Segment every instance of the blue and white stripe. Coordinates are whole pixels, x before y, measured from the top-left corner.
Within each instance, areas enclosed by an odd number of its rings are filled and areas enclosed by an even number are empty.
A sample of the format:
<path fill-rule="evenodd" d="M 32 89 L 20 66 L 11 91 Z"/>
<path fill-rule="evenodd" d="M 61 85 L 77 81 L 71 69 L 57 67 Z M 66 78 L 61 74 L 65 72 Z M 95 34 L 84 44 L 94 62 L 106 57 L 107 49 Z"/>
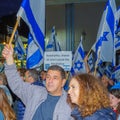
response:
<path fill-rule="evenodd" d="M 94 51 L 95 51 L 97 55 L 97 60 L 99 65 L 100 60 L 101 61 L 106 62 L 113 62 L 114 48 L 114 33 L 115 17 L 116 7 L 115 0 L 108 0 L 107 4 L 103 13 L 99 28 L 97 38 L 95 43 L 92 48 L 93 50 Z"/>
<path fill-rule="evenodd" d="M 59 41 L 57 39 L 56 34 L 55 27 L 53 26 L 50 38 L 46 47 L 46 51 L 61 51 L 61 47 Z"/>
<path fill-rule="evenodd" d="M 22 18 L 26 23 L 29 27 L 30 33 L 31 34 L 34 41 L 35 42 L 32 42 L 37 44 L 33 47 L 31 47 L 33 48 L 27 47 L 34 50 L 31 51 L 34 51 L 33 54 L 35 53 L 35 50 L 39 50 L 40 52 L 40 56 L 41 56 L 43 57 L 35 56 L 41 58 L 39 62 L 34 64 L 33 66 L 29 65 L 32 66 L 29 68 L 35 68 L 33 67 L 39 66 L 43 63 L 43 59 L 44 47 L 44 39 L 45 23 L 45 0 L 35 0 L 37 1 L 31 0 L 24 0 L 22 3 L 17 15 L 18 16 L 22 17 Z M 30 53 L 30 55 L 27 56 L 31 57 L 30 59 L 34 58 L 32 57 L 31 56 L 32 56 L 32 53 Z M 27 53 L 29 54 L 29 52 Z M 36 47 L 38 48 L 35 48 Z"/>
<path fill-rule="evenodd" d="M 82 38 L 81 36 L 81 40 L 77 49 L 74 55 L 73 60 L 73 64 L 71 70 L 71 74 L 74 75 L 74 74 L 79 72 L 84 73 L 86 72 L 85 67 L 84 61 L 85 53 L 84 49 L 83 48 L 82 42 Z"/>

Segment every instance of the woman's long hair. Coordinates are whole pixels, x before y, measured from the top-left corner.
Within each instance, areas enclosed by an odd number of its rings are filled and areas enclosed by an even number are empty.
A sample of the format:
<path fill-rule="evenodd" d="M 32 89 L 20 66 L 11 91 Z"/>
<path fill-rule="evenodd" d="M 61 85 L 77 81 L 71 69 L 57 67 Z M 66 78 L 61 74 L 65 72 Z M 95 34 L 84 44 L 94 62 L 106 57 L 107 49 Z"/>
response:
<path fill-rule="evenodd" d="M 1 87 L 0 89 L 0 109 L 2 112 L 4 116 L 5 120 L 16 120 L 16 118 L 15 114 L 8 101 L 8 99 L 3 89 Z"/>

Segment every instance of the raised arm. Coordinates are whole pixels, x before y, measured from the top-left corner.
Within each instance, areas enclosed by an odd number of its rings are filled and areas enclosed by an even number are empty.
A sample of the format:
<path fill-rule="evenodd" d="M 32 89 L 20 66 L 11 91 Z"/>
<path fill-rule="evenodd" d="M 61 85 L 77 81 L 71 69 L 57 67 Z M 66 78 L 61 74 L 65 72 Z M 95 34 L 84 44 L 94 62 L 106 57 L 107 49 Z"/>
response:
<path fill-rule="evenodd" d="M 46 91 L 47 90 L 43 87 L 40 88 L 40 86 L 38 87 L 39 86 L 32 85 L 29 83 L 24 82 L 20 76 L 20 75 L 18 71 L 14 62 L 13 54 L 13 50 L 12 45 L 6 45 L 3 50 L 2 53 L 3 56 L 6 60 L 5 68 L 5 72 L 7 79 L 9 85 L 12 91 L 22 100 L 25 105 L 26 105 L 31 98 L 33 98 L 34 93 L 35 94 L 39 94 L 40 97 L 44 96 L 43 95 Z"/>
<path fill-rule="evenodd" d="M 84 59 L 85 66 L 86 72 L 86 73 L 90 73 L 90 69 L 88 63 L 88 56 L 86 55 Z"/>
<path fill-rule="evenodd" d="M 10 45 L 6 44 L 2 52 L 2 56 L 6 59 L 6 64 L 8 65 L 12 65 L 14 62 L 13 53 L 13 49 L 11 43 Z"/>

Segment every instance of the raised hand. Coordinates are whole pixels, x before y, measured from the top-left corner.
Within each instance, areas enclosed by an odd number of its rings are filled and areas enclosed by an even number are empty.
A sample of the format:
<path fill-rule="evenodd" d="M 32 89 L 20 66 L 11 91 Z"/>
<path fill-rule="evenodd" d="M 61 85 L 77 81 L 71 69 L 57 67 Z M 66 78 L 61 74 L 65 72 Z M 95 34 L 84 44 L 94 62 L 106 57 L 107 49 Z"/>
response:
<path fill-rule="evenodd" d="M 13 54 L 13 49 L 11 43 L 10 45 L 6 44 L 4 47 L 3 51 L 2 52 L 2 56 L 6 59 L 6 63 L 9 65 L 13 64 L 14 63 Z"/>

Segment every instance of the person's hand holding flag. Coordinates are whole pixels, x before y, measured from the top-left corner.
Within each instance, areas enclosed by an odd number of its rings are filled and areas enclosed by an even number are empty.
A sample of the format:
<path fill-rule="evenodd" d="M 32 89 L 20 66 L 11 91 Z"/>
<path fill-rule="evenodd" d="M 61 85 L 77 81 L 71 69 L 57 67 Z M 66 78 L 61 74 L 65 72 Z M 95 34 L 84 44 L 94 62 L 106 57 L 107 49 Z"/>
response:
<path fill-rule="evenodd" d="M 2 56 L 6 59 L 6 62 L 8 65 L 12 65 L 14 62 L 13 53 L 13 49 L 12 44 L 8 44 L 10 45 L 6 44 L 2 52 Z"/>

